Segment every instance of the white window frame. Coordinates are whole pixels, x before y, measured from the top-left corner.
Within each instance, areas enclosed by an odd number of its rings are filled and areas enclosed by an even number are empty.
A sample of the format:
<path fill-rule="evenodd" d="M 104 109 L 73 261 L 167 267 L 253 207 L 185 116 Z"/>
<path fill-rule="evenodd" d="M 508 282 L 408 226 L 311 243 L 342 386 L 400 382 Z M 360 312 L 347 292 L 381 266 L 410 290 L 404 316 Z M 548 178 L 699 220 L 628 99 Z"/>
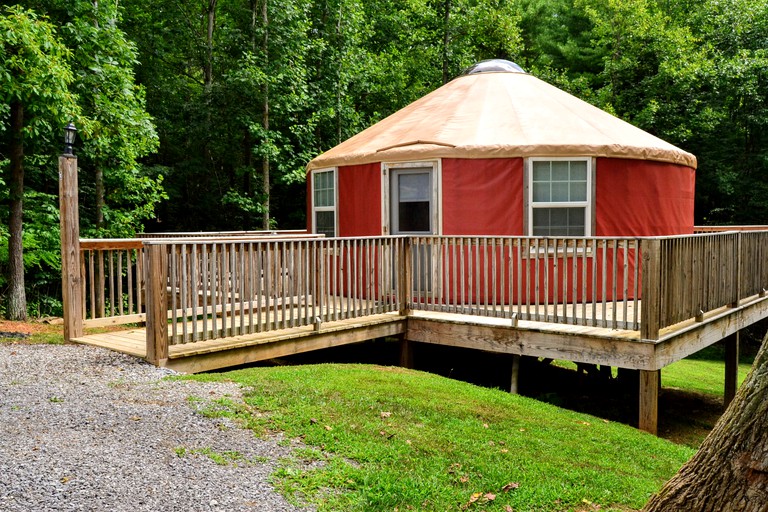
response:
<path fill-rule="evenodd" d="M 526 211 L 527 217 L 527 231 L 530 236 L 534 236 L 533 231 L 533 210 L 536 208 L 572 208 L 583 207 L 585 211 L 584 228 L 583 238 L 592 236 L 593 198 L 593 186 L 594 162 L 592 158 L 588 157 L 528 157 L 526 164 L 527 175 L 526 179 L 527 195 L 526 197 L 527 201 Z M 533 197 L 533 163 L 538 161 L 544 161 L 548 162 L 557 161 L 581 161 L 586 162 L 587 166 L 586 201 L 552 202 L 534 202 Z M 558 237 L 559 238 L 570 238 L 574 236 Z"/>
<path fill-rule="evenodd" d="M 338 167 L 311 170 L 310 174 L 311 180 L 310 195 L 311 193 L 312 228 L 312 232 L 317 234 L 317 212 L 333 212 L 334 216 L 334 237 L 338 236 L 339 221 L 337 208 L 338 204 Z M 315 180 L 317 175 L 323 173 L 328 173 L 332 173 L 333 179 L 333 206 L 317 206 L 315 203 Z"/>
<path fill-rule="evenodd" d="M 392 200 L 391 193 L 391 171 L 403 171 L 432 168 L 431 176 L 432 187 L 430 200 L 432 204 L 431 221 L 432 232 L 428 234 L 441 235 L 443 230 L 442 221 L 442 160 L 436 160 L 429 160 L 389 163 L 381 163 L 382 177 L 382 234 L 386 236 L 392 234 L 391 215 Z"/>

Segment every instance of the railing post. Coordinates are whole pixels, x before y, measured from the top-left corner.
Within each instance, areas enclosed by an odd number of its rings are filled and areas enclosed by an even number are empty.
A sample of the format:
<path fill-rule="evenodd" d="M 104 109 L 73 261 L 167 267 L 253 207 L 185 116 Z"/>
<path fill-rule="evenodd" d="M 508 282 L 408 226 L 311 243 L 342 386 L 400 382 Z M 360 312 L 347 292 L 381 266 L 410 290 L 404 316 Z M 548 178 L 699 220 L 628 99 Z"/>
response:
<path fill-rule="evenodd" d="M 145 267 L 146 275 L 146 317 L 147 321 L 146 334 L 146 357 L 148 361 L 158 366 L 163 365 L 168 358 L 167 291 L 167 284 L 168 260 L 166 246 L 158 243 L 146 246 L 147 263 Z"/>
<path fill-rule="evenodd" d="M 411 305 L 411 297 L 413 286 L 413 258 L 412 237 L 405 237 L 403 241 L 402 259 L 399 266 L 399 278 L 398 282 L 400 295 L 400 314 L 404 316 L 410 315 Z"/>
<path fill-rule="evenodd" d="M 736 284 L 736 291 L 735 295 L 736 299 L 734 303 L 730 304 L 731 307 L 738 307 L 739 304 L 742 298 L 741 294 L 742 290 L 741 281 L 742 283 L 742 232 L 737 232 L 736 236 L 735 259 L 736 263 L 734 271 L 735 273 L 734 279 Z"/>
<path fill-rule="evenodd" d="M 641 339 L 658 340 L 659 332 L 661 325 L 661 241 L 657 239 L 643 239 L 641 243 L 642 257 L 642 296 Z"/>
<path fill-rule="evenodd" d="M 83 336 L 84 298 L 80 259 L 79 230 L 77 158 L 73 155 L 60 155 L 59 160 L 60 235 L 61 239 L 62 295 L 64 322 L 64 337 L 66 341 Z"/>

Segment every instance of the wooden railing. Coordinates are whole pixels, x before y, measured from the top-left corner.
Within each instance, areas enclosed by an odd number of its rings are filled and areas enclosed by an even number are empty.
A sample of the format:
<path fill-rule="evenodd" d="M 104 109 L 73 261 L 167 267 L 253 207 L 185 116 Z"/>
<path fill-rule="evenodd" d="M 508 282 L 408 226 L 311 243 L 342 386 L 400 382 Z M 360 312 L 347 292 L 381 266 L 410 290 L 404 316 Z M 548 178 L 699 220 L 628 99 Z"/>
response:
<path fill-rule="evenodd" d="M 736 231 L 763 231 L 768 230 L 768 225 L 742 225 L 720 226 L 698 226 L 694 226 L 694 234 L 717 233 Z"/>
<path fill-rule="evenodd" d="M 768 231 L 760 231 L 756 232 L 746 232 L 740 233 L 738 258 L 740 265 L 738 270 L 739 294 L 740 298 L 756 295 L 765 295 L 768 287 Z"/>
<path fill-rule="evenodd" d="M 639 330 L 640 266 L 640 240 L 627 238 L 554 238 L 512 237 L 417 237 L 412 239 L 411 252 L 413 275 L 409 304 L 412 309 L 567 324 L 596 326 L 617 329 Z"/>
<path fill-rule="evenodd" d="M 80 239 L 82 296 L 84 319 L 84 326 L 95 327 L 116 324 L 137 323 L 145 321 L 144 300 L 143 242 L 137 239 Z"/>
<path fill-rule="evenodd" d="M 285 238 L 300 237 L 305 238 L 309 236 L 315 238 L 325 236 L 308 233 L 306 230 L 254 230 L 250 231 L 245 231 L 191 232 L 176 232 L 154 233 L 140 233 L 136 235 L 140 239 L 150 239 L 171 238 L 175 239 L 192 238 L 208 238 L 217 239 L 233 237 L 245 237 L 250 238 L 263 236 L 280 237 Z"/>
<path fill-rule="evenodd" d="M 768 280 L 768 231 L 739 231 L 647 239 L 643 250 L 646 257 L 644 271 L 648 274 L 643 283 L 643 320 L 642 337 L 657 340 L 660 329 L 691 319 L 703 320 L 706 313 L 728 306 L 738 306 L 741 301 L 756 296 L 764 296 Z"/>
<path fill-rule="evenodd" d="M 324 322 L 349 319 L 399 310 L 400 304 L 396 269 L 402 265 L 403 237 L 383 237 L 360 239 L 331 239 L 223 241 L 171 241 L 153 240 L 145 242 L 149 274 L 147 302 L 153 315 L 158 315 L 157 335 L 168 339 L 170 345 L 312 325 L 318 328 Z M 166 309 L 170 323 L 167 334 L 163 334 Z"/>
<path fill-rule="evenodd" d="M 169 344 L 188 343 L 297 327 L 321 327 L 323 323 L 359 318 L 380 313 L 430 311 L 509 319 L 513 325 L 520 320 L 639 331 L 642 339 L 658 339 L 662 328 L 693 319 L 702 320 L 707 313 L 764 295 L 768 286 L 768 231 L 742 231 L 653 238 L 569 238 L 420 236 L 335 239 L 275 236 L 173 239 L 81 240 L 82 302 L 87 326 L 147 321 L 148 339 L 161 359 Z"/>

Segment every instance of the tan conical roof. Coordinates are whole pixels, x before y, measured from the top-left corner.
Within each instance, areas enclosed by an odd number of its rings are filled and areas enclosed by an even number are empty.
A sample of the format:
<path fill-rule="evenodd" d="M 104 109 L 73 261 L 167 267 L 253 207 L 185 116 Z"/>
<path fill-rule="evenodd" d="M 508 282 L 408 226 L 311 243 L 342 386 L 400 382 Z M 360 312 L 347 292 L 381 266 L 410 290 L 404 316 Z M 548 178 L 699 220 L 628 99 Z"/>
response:
<path fill-rule="evenodd" d="M 497 158 L 543 156 L 587 156 L 642 159 L 674 163 L 696 168 L 696 157 L 577 98 L 531 75 L 517 72 L 486 72 L 461 76 L 395 113 L 312 160 L 308 165 L 309 169 L 366 163 L 408 161 L 432 158 Z"/>

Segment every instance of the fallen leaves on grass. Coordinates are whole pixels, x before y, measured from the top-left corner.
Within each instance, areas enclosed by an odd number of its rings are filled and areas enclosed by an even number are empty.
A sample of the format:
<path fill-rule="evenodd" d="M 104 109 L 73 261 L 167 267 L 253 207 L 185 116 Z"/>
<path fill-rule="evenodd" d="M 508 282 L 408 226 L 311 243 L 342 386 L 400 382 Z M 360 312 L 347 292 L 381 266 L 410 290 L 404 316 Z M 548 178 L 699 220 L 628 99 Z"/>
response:
<path fill-rule="evenodd" d="M 488 503 L 496 499 L 496 495 L 490 492 L 484 493 L 480 492 L 476 492 L 472 494 L 467 502 L 461 506 L 461 510 L 467 510 L 472 506 L 476 504 L 480 505 Z"/>
<path fill-rule="evenodd" d="M 510 482 L 502 487 L 502 491 L 505 492 L 519 488 L 520 484 L 517 482 Z"/>

